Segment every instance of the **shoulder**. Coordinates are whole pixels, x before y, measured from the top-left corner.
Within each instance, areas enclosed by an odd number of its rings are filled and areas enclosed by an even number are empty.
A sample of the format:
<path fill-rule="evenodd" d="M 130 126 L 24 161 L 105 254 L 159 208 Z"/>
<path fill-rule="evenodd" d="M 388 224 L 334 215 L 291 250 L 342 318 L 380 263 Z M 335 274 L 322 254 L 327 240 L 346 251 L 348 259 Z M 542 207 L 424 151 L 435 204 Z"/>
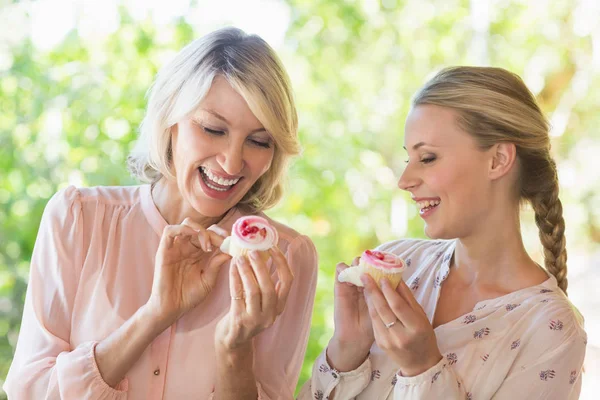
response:
<path fill-rule="evenodd" d="M 582 315 L 579 311 L 559 288 L 551 284 L 554 278 L 549 278 L 549 284 L 538 285 L 531 293 L 523 303 L 530 314 L 528 319 L 532 327 L 540 332 L 545 332 L 547 336 L 564 339 L 572 338 L 587 341 L 587 335 L 584 328 L 584 319 Z"/>
<path fill-rule="evenodd" d="M 69 186 L 59 190 L 50 198 L 44 209 L 43 222 L 57 223 L 58 222 L 70 218 L 76 218 L 79 214 L 81 210 L 81 194 L 75 186 Z"/>
<path fill-rule="evenodd" d="M 43 222 L 55 224 L 59 223 L 66 224 L 66 221 L 77 219 L 82 215 L 94 213 L 98 205 L 125 206 L 137 204 L 140 200 L 140 186 L 120 186 L 106 187 L 102 186 L 90 187 L 76 187 L 72 185 L 59 190 L 51 197 L 46 206 L 44 212 Z"/>
<path fill-rule="evenodd" d="M 73 205 L 93 202 L 94 203 L 99 203 L 119 205 L 134 204 L 139 202 L 142 186 L 106 186 L 84 187 L 76 187 L 71 185 L 56 192 L 48 202 L 48 206 L 53 207 L 61 207 L 69 205 Z"/>
<path fill-rule="evenodd" d="M 79 194 L 81 201 L 85 203 L 97 203 L 109 205 L 133 205 L 139 203 L 141 196 L 141 192 L 144 186 L 96 186 L 94 187 L 83 187 L 75 189 Z"/>

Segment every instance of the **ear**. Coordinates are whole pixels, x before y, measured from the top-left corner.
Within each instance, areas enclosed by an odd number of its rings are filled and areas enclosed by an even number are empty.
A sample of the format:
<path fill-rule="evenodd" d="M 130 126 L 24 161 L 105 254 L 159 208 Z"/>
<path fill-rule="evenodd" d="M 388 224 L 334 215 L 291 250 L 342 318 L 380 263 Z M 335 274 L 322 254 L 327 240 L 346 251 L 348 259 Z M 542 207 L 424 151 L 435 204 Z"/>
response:
<path fill-rule="evenodd" d="M 494 180 L 502 177 L 511 171 L 512 168 L 516 161 L 516 146 L 512 143 L 497 143 L 490 149 L 492 157 L 488 173 L 490 178 Z"/>

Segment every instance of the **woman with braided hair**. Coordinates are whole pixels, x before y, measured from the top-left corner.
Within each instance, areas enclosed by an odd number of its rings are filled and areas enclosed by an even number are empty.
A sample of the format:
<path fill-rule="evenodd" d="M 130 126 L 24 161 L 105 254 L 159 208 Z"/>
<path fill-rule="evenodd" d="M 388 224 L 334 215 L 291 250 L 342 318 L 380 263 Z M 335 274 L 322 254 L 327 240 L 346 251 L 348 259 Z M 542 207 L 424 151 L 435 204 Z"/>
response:
<path fill-rule="evenodd" d="M 533 96 L 518 76 L 503 69 L 478 67 L 453 67 L 441 71 L 415 95 L 406 123 L 405 148 L 408 153 L 407 166 L 397 185 L 411 194 L 425 223 L 425 233 L 431 240 L 399 240 L 381 245 L 378 249 L 398 254 L 406 263 L 402 281 L 396 290 L 383 279 L 380 289 L 369 275 L 360 276 L 365 289 L 346 283 L 335 282 L 335 331 L 327 348 L 315 362 L 312 378 L 301 391 L 300 399 L 492 399 L 576 399 L 579 395 L 586 340 L 582 317 L 567 298 L 567 260 L 562 212 L 556 166 L 550 154 L 549 126 Z M 520 209 L 525 202 L 532 206 L 544 251 L 544 269 L 526 253 L 520 230 Z M 349 267 L 341 262 L 337 268 L 337 274 Z"/>

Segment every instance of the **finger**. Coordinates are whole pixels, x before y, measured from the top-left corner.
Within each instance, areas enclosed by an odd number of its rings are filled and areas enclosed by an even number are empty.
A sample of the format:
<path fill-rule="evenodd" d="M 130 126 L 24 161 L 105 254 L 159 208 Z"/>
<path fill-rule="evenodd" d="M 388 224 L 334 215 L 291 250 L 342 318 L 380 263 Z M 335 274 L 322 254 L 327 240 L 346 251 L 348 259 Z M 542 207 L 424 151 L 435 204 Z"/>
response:
<path fill-rule="evenodd" d="M 216 252 L 210 259 L 207 267 L 204 272 L 206 278 L 208 282 L 214 283 L 216 281 L 217 277 L 222 265 L 232 257 L 226 253 Z"/>
<path fill-rule="evenodd" d="M 229 274 L 229 282 L 231 301 L 231 309 L 234 315 L 238 315 L 242 313 L 245 309 L 244 290 L 243 283 L 236 263 L 236 259 L 232 259 L 230 263 Z"/>
<path fill-rule="evenodd" d="M 160 242 L 159 247 L 163 247 L 168 249 L 172 247 L 174 242 L 174 240 L 177 235 L 173 230 L 173 226 L 166 226 L 163 230 Z"/>
<path fill-rule="evenodd" d="M 204 232 L 207 237 L 207 240 L 210 244 L 212 249 L 216 248 L 219 249 L 224 240 L 224 237 L 215 232 L 211 230 L 208 230 Z"/>
<path fill-rule="evenodd" d="M 195 234 L 194 230 L 188 226 L 180 225 L 169 225 L 164 228 L 162 237 L 161 238 L 161 244 L 166 245 L 169 249 L 174 243 L 176 238 L 183 236 L 193 237 Z"/>
<path fill-rule="evenodd" d="M 342 262 L 341 262 L 336 265 L 335 275 L 335 279 L 337 283 L 338 281 L 339 274 L 347 268 L 349 267 L 348 265 Z"/>
<path fill-rule="evenodd" d="M 188 217 L 189 218 L 185 218 L 181 225 L 190 227 L 194 230 L 196 234 L 196 238 L 201 248 L 206 252 L 212 251 L 212 245 L 206 229 L 200 224 L 194 221 Z"/>
<path fill-rule="evenodd" d="M 223 237 L 225 237 L 229 236 L 229 232 L 226 231 L 226 230 L 215 224 L 214 224 L 207 228 L 207 231 L 211 231 Z"/>
<path fill-rule="evenodd" d="M 261 294 L 259 286 L 251 266 L 246 258 L 246 257 L 236 257 L 237 268 L 242 280 L 245 298 L 246 308 L 249 314 L 254 315 L 259 315 L 261 311 Z"/>
<path fill-rule="evenodd" d="M 206 229 L 206 234 L 207 234 L 211 242 L 214 247 L 220 247 L 226 237 L 230 234 L 224 229 L 215 224 Z"/>
<path fill-rule="evenodd" d="M 376 284 L 372 277 L 367 274 L 362 274 L 361 279 L 365 285 L 365 298 L 369 307 L 370 314 L 375 323 L 377 315 L 383 325 L 389 324 L 395 322 L 398 324 L 402 324 L 402 322 L 390 307 L 385 297 L 380 289 Z"/>
<path fill-rule="evenodd" d="M 382 292 L 387 304 L 397 318 L 401 321 L 404 326 L 411 327 L 417 322 L 417 316 L 414 310 L 404 297 L 391 287 L 391 285 L 387 279 L 382 280 Z"/>
<path fill-rule="evenodd" d="M 383 334 L 387 334 L 385 324 L 382 320 L 373 302 L 372 298 L 368 296 L 366 289 L 364 292 L 364 300 L 367 306 L 368 310 L 369 317 L 371 320 L 371 324 L 374 334 L 376 340 L 379 344 Z"/>
<path fill-rule="evenodd" d="M 422 309 L 421 305 L 418 302 L 410 289 L 403 280 L 401 280 L 395 291 L 414 309 Z"/>
<path fill-rule="evenodd" d="M 360 260 L 360 256 L 358 256 L 354 258 L 351 264 L 351 266 L 355 266 L 359 265 Z"/>
<path fill-rule="evenodd" d="M 275 286 L 272 280 L 267 267 L 260 256 L 257 251 L 251 251 L 249 254 L 249 260 L 261 292 L 261 310 L 264 311 L 274 310 L 277 304 L 277 299 L 275 291 Z"/>
<path fill-rule="evenodd" d="M 334 299 L 337 299 L 341 297 L 356 296 L 361 295 L 363 288 L 347 282 L 340 282 L 339 277 L 340 273 L 350 267 L 346 263 L 341 262 L 336 265 L 334 288 Z"/>
<path fill-rule="evenodd" d="M 287 261 L 285 256 L 278 247 L 272 247 L 269 251 L 277 271 L 278 281 L 276 285 L 277 301 L 277 308 L 278 314 L 282 313 L 285 307 L 289 293 L 291 289 L 294 278 L 293 272 Z"/>

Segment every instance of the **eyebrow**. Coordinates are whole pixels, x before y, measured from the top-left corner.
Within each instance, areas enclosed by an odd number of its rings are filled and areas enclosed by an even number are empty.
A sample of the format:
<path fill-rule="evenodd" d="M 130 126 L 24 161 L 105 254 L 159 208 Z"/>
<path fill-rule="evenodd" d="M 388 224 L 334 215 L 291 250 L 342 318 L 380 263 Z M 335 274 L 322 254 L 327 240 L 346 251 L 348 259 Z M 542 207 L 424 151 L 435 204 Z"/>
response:
<path fill-rule="evenodd" d="M 212 110 L 208 109 L 200 109 L 203 111 L 226 123 L 227 125 L 231 125 L 229 121 L 223 116 Z M 264 127 L 262 128 L 258 128 L 250 132 L 250 134 L 252 134 L 265 131 L 264 132 L 268 133 L 266 129 Z"/>
<path fill-rule="evenodd" d="M 426 145 L 426 143 L 424 142 L 420 142 L 418 143 L 413 146 L 413 150 L 416 150 L 421 147 Z M 405 146 L 402 147 L 406 150 L 407 150 Z"/>

